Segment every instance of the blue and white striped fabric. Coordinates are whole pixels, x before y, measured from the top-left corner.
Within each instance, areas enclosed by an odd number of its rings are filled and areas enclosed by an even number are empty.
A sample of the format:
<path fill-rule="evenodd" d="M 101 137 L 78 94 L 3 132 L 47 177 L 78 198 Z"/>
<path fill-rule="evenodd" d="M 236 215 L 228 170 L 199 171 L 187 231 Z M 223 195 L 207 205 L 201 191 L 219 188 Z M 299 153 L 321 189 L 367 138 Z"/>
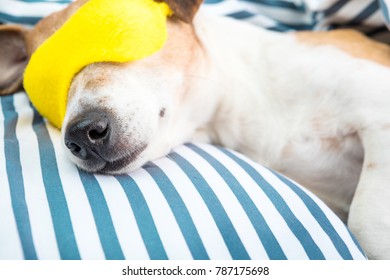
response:
<path fill-rule="evenodd" d="M 205 0 L 214 5 L 208 5 L 208 8 L 214 12 L 222 15 L 226 15 L 252 23 L 272 30 L 281 31 L 312 30 L 328 30 L 342 28 L 353 28 L 359 30 L 364 33 L 373 38 L 385 42 L 390 42 L 390 35 L 387 26 L 390 22 L 387 11 L 390 0 L 283 0 Z"/>
<path fill-rule="evenodd" d="M 230 16 L 242 20 L 273 30 L 280 31 L 307 30 L 326 30 L 338 28 L 355 28 L 379 40 L 390 42 L 390 36 L 386 24 L 390 24 L 390 19 L 387 11 L 390 0 L 274 0 L 205 0 L 204 8 L 213 13 Z M 33 25 L 42 17 L 52 12 L 60 10 L 73 0 L 0 0 L 0 22 Z"/>
<path fill-rule="evenodd" d="M 0 97 L 0 259 L 365 259 L 364 255 L 344 224 L 319 200 L 296 184 L 234 152 L 210 145 L 188 144 L 177 148 L 168 156 L 150 163 L 134 173 L 120 176 L 92 175 L 79 170 L 66 159 L 61 143 L 61 134 L 45 122 L 32 107 L 25 94 L 19 93 L 13 96 Z M 336 19 L 348 1 L 212 1 L 204 7 L 212 12 L 247 20 L 274 30 L 306 29 L 308 25 L 313 25 L 312 17 L 304 14 L 308 11 L 326 11 Z M 70 1 L 64 0 L 0 0 L 0 22 L 34 25 L 41 17 L 65 7 Z M 332 8 L 324 2 L 332 3 Z"/>
<path fill-rule="evenodd" d="M 71 0 L 0 0 L 0 22 L 18 24 L 29 25 L 33 25 L 37 23 L 41 18 L 49 14 L 60 10 L 67 6 L 69 3 L 74 2 Z"/>
<path fill-rule="evenodd" d="M 352 1 L 344 0 L 221 0 L 206 0 L 206 3 L 213 4 L 216 13 L 227 15 L 240 19 L 244 19 L 256 24 L 280 31 L 295 30 L 324 30 L 340 27 L 361 27 L 372 32 L 376 28 L 383 27 L 382 11 L 379 1 L 375 0 L 356 0 Z"/>
<path fill-rule="evenodd" d="M 263 259 L 364 259 L 364 255 L 343 223 L 317 198 L 296 184 L 282 176 L 251 161 L 242 155 L 226 149 L 204 144 L 188 144 L 177 148 L 166 157 L 147 164 L 136 172 L 119 176 L 92 175 L 79 170 L 65 158 L 60 132 L 47 124 L 33 108 L 24 92 L 0 98 L 0 259 Z"/>

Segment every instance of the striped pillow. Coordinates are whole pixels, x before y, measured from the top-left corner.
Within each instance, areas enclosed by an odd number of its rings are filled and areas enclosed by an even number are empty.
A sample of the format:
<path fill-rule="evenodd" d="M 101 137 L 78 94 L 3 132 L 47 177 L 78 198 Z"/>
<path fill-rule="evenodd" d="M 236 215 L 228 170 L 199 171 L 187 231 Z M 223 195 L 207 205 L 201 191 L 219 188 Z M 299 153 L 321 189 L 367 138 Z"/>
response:
<path fill-rule="evenodd" d="M 31 105 L 24 93 L 0 98 L 0 215 L 1 219 L 0 236 L 0 259 L 222 259 L 364 259 L 364 255 L 344 224 L 316 197 L 292 181 L 273 171 L 256 164 L 241 154 L 222 148 L 204 144 L 187 144 L 176 148 L 166 157 L 150 162 L 137 171 L 130 174 L 118 176 L 93 175 L 79 170 L 65 158 L 60 132 L 47 124 Z"/>
<path fill-rule="evenodd" d="M 226 15 L 264 27 L 271 30 L 280 31 L 309 30 L 326 30 L 342 28 L 351 28 L 359 30 L 364 33 L 373 38 L 385 42 L 390 43 L 390 35 L 387 26 L 390 26 L 390 19 L 387 11 L 390 0 L 361 0 L 357 1 L 341 0 L 302 0 L 298 1 L 294 0 L 206 0 L 205 2 L 213 5 L 206 5 L 209 10 L 217 14 Z"/>
<path fill-rule="evenodd" d="M 71 0 L 0 0 L 0 22 L 9 23 L 29 25 L 33 25 L 37 23 L 41 18 L 49 14 L 60 10 L 67 6 L 69 3 L 74 2 Z"/>
<path fill-rule="evenodd" d="M 205 8 L 217 14 L 225 15 L 244 20 L 279 31 L 293 30 L 328 29 L 343 27 L 347 27 L 360 28 L 369 33 L 375 33 L 384 28 L 383 15 L 387 23 L 390 22 L 388 15 L 387 8 L 389 0 L 361 0 L 357 1 L 339 0 L 223 0 L 205 0 Z M 1 0 L 0 4 L 0 21 L 13 23 L 28 24 L 33 25 L 41 18 L 52 12 L 60 10 L 73 1 L 71 0 Z"/>
<path fill-rule="evenodd" d="M 224 0 L 205 0 L 204 8 L 213 13 L 225 15 L 252 23 L 272 30 L 281 31 L 304 30 L 326 30 L 340 28 L 355 28 L 376 39 L 386 42 L 390 42 L 390 36 L 386 24 L 390 27 L 390 20 L 387 6 L 388 7 L 390 0 L 360 0 L 358 1 L 340 0 Z M 0 0 L 0 22 L 33 25 L 42 17 L 52 12 L 57 11 L 64 7 L 73 0 Z"/>

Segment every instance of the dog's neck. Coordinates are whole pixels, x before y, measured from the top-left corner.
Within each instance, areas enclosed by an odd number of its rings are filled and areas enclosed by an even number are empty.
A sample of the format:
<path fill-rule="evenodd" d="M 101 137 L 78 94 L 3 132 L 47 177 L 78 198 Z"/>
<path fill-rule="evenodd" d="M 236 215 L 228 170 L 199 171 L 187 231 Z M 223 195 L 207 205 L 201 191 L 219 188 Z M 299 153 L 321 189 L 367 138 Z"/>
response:
<path fill-rule="evenodd" d="M 231 131 L 231 121 L 254 124 L 253 120 L 246 120 L 248 114 L 241 111 L 244 107 L 248 111 L 252 105 L 256 113 L 260 116 L 265 108 L 271 106 L 267 96 L 269 83 L 266 81 L 268 68 L 265 54 L 278 40 L 279 34 L 265 31 L 249 24 L 230 19 L 217 17 L 200 11 L 194 21 L 196 33 L 205 53 L 201 75 L 205 80 L 197 90 L 197 98 L 203 98 L 203 102 L 190 102 L 194 104 L 201 104 L 202 108 L 198 108 L 206 120 L 203 130 L 212 141 L 231 148 L 236 148 L 245 136 L 239 131 Z M 256 127 L 259 127 L 259 122 L 267 122 L 256 116 Z M 237 103 L 245 103 L 245 106 L 235 106 Z M 225 138 L 224 133 L 230 136 Z M 233 127 L 242 127 L 238 125 Z"/>

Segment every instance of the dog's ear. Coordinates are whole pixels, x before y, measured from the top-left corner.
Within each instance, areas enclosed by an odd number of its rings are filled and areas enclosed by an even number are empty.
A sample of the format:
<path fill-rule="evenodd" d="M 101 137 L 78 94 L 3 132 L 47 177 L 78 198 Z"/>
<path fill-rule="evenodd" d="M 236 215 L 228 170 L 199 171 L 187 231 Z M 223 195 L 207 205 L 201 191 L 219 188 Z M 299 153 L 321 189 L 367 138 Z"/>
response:
<path fill-rule="evenodd" d="M 157 0 L 157 2 L 166 2 L 174 13 L 174 16 L 187 23 L 191 23 L 200 5 L 202 4 L 203 0 Z"/>
<path fill-rule="evenodd" d="M 28 61 L 27 46 L 27 42 L 26 38 L 28 30 L 20 26 L 12 25 L 0 25 L 0 95 L 4 95 L 13 93 L 22 88 L 23 73 Z"/>

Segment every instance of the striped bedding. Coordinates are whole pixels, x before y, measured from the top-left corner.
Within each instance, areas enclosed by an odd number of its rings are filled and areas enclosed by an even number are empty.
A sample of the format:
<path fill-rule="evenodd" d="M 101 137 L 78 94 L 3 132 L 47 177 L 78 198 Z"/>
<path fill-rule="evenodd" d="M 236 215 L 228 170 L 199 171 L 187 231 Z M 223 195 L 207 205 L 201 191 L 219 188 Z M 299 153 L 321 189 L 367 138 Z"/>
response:
<path fill-rule="evenodd" d="M 361 259 L 365 257 L 343 223 L 318 199 L 293 182 L 272 171 L 252 162 L 244 156 L 229 150 L 205 144 L 187 144 L 177 148 L 166 157 L 147 164 L 139 170 L 128 175 L 116 176 L 92 175 L 79 170 L 65 158 L 61 144 L 60 132 L 48 125 L 32 107 L 24 93 L 1 98 L 0 117 L 0 259 Z"/>
<path fill-rule="evenodd" d="M 204 144 L 190 143 L 176 148 L 166 157 L 149 163 L 139 170 L 130 174 L 118 176 L 91 175 L 78 169 L 66 159 L 61 143 L 61 133 L 45 122 L 32 106 L 24 93 L 0 97 L 0 259 L 208 259 L 364 259 L 365 255 L 343 223 L 316 197 L 292 181 L 273 171 L 256 164 L 241 154 L 219 147 Z M 347 5 L 346 1 L 209 1 L 204 9 L 256 22 L 268 23 L 267 28 L 275 29 L 292 23 L 277 21 L 277 15 L 287 8 L 301 14 L 308 6 L 323 10 L 325 2 Z M 6 22 L 33 24 L 47 13 L 64 7 L 69 1 L 0 0 L 0 19 Z M 267 21 L 257 20 L 267 14 Z M 263 11 L 278 10 L 271 14 Z M 367 3 L 374 1 L 359 1 Z"/>
<path fill-rule="evenodd" d="M 304 30 L 324 30 L 349 27 L 358 29 L 369 35 L 385 41 L 390 42 L 390 37 L 386 27 L 390 22 L 388 10 L 389 0 L 205 0 L 204 9 L 208 10 L 213 13 L 229 16 L 238 19 L 250 22 L 272 30 L 281 31 Z M 51 12 L 58 11 L 67 5 L 72 0 L 0 0 L 0 22 L 33 25 L 42 17 Z"/>

